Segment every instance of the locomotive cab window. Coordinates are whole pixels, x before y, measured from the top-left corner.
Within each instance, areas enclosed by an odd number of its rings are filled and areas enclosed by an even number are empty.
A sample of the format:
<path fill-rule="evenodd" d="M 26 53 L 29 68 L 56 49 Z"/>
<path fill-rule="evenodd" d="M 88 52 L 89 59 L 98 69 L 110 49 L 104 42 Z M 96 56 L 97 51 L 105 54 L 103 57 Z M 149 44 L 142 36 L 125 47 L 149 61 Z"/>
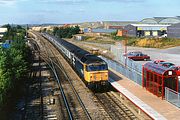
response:
<path fill-rule="evenodd" d="M 88 65 L 86 68 L 86 69 L 88 72 L 91 71 L 99 71 L 108 70 L 108 68 L 106 64 L 102 64 L 104 65 Z"/>

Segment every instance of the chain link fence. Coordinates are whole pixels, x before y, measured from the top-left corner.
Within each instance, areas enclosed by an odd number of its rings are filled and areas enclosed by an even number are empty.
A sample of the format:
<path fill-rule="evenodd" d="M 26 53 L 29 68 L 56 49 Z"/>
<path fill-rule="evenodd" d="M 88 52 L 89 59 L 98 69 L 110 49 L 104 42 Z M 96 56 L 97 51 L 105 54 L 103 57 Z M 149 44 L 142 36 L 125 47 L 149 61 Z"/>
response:
<path fill-rule="evenodd" d="M 142 86 L 142 66 L 140 66 L 136 65 L 133 61 L 129 60 L 127 60 L 127 65 L 126 65 L 122 62 L 117 62 L 104 57 L 100 57 L 108 63 L 108 67 L 109 67 L 117 72 L 118 72 L 125 76 L 131 80 L 135 82 L 141 86 Z"/>
<path fill-rule="evenodd" d="M 166 100 L 176 106 L 180 108 L 180 93 L 177 92 L 173 90 L 166 87 L 165 88 L 165 100 Z"/>
<path fill-rule="evenodd" d="M 107 58 L 103 57 L 101 58 L 103 59 L 107 62 L 109 67 L 117 72 L 118 72 L 125 76 L 131 80 L 135 82 L 141 86 L 142 86 L 142 75 L 143 63 L 144 65 L 147 61 L 142 62 L 138 61 L 134 61 L 130 59 L 128 59 L 123 55 L 123 51 L 124 51 L 123 47 L 119 45 L 118 47 L 116 46 L 111 46 L 111 51 L 114 55 L 115 57 L 115 61 L 111 60 Z M 171 89 L 166 87 L 165 90 L 165 100 L 180 108 L 180 93 L 177 92 Z M 180 83 L 179 81 L 179 85 L 180 87 Z M 179 90 L 180 92 L 180 88 L 179 86 Z"/>
<path fill-rule="evenodd" d="M 123 54 L 124 51 L 122 46 L 119 45 L 118 47 L 113 45 L 111 47 L 111 51 L 114 55 L 115 57 L 115 61 L 111 60 L 107 58 L 103 57 L 101 58 L 103 59 L 107 62 L 109 67 L 117 72 L 118 72 L 125 76 L 131 80 L 135 82 L 141 86 L 142 86 L 142 66 L 143 68 L 142 62 L 134 61 L 130 59 L 127 59 Z"/>

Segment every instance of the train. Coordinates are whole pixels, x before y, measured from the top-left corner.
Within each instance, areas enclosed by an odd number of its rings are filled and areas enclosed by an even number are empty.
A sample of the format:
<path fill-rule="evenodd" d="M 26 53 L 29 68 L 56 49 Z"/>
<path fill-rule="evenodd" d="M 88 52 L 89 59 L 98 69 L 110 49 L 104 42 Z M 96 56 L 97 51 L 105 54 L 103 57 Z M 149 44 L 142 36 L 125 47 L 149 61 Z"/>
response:
<path fill-rule="evenodd" d="M 56 37 L 47 33 L 41 33 L 42 36 L 48 40 L 56 47 L 69 63 L 76 72 L 83 80 L 86 84 L 87 86 L 92 88 L 102 86 L 108 86 L 108 76 L 109 78 L 108 71 L 108 66 L 106 62 L 104 60 L 97 56 L 85 50 L 84 50 L 77 46 L 67 41 Z"/>

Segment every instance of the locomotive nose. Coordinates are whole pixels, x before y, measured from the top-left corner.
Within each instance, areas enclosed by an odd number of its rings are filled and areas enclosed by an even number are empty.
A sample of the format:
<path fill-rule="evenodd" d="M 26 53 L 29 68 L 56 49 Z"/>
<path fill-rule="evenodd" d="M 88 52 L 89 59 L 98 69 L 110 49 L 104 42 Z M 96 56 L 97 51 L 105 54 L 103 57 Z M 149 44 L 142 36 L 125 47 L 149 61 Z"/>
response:
<path fill-rule="evenodd" d="M 106 72 L 99 72 L 95 73 L 90 73 L 90 80 L 93 81 L 101 81 L 108 80 L 108 73 Z"/>

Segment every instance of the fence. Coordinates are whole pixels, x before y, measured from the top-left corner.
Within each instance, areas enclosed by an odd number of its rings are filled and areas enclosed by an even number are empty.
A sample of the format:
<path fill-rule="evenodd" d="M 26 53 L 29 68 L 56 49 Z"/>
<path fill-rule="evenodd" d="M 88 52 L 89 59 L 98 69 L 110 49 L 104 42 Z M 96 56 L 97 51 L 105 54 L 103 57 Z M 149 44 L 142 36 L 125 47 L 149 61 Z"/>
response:
<path fill-rule="evenodd" d="M 176 106 L 180 108 L 180 93 L 177 92 L 173 90 L 166 87 L 165 88 L 165 100 L 166 100 Z"/>
<path fill-rule="evenodd" d="M 124 62 L 119 62 L 113 61 L 107 58 L 103 57 L 100 57 L 108 63 L 108 67 L 109 67 L 117 72 L 118 72 L 125 76 L 131 80 L 132 80 L 142 86 L 142 66 L 138 66 L 135 62 L 131 60 L 127 60 L 127 65 L 124 64 Z"/>
<path fill-rule="evenodd" d="M 102 57 L 102 59 L 103 59 L 107 62 L 109 67 L 117 72 L 118 72 L 125 76 L 131 80 L 135 82 L 141 86 L 142 86 L 142 63 L 136 61 L 136 62 L 130 59 L 128 59 L 123 55 L 123 51 L 124 51 L 122 46 L 120 45 L 116 46 L 112 45 L 111 47 L 111 51 L 114 55 L 115 57 L 115 61 Z"/>
<path fill-rule="evenodd" d="M 146 62 L 133 61 L 130 59 L 126 59 L 124 55 L 123 57 L 123 50 L 122 46 L 119 45 L 119 47 L 112 45 L 111 47 L 111 51 L 115 56 L 115 61 L 113 61 L 103 57 L 101 58 L 103 59 L 107 62 L 109 67 L 117 72 L 118 72 L 125 76 L 131 80 L 132 80 L 142 86 L 142 70 L 143 64 Z M 180 93 L 179 93 L 169 88 L 165 87 L 165 100 L 180 108 Z M 179 81 L 179 87 L 180 85 L 180 79 Z M 180 86 L 179 88 L 179 92 L 180 92 Z"/>

